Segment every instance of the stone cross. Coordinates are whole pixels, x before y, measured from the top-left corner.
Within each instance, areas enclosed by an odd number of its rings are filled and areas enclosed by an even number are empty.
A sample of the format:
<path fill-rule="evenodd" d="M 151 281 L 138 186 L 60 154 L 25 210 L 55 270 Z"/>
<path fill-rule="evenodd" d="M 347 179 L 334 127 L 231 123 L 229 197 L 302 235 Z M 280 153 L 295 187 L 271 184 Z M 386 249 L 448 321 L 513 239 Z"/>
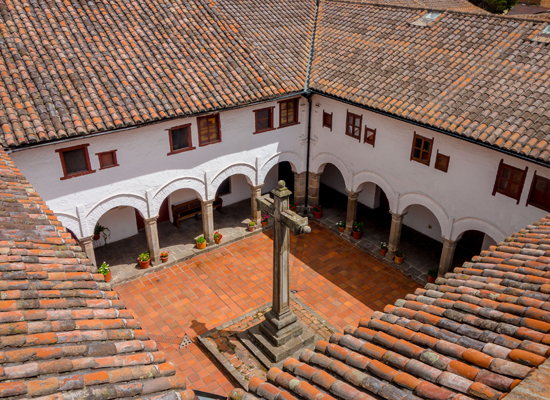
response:
<path fill-rule="evenodd" d="M 260 197 L 256 199 L 259 209 L 270 216 L 274 221 L 273 284 L 273 302 L 272 309 L 265 316 L 265 320 L 260 325 L 260 330 L 275 348 L 281 346 L 302 334 L 302 325 L 297 322 L 297 318 L 292 312 L 290 308 L 289 250 L 290 246 L 289 237 L 289 230 L 292 229 L 295 234 L 308 233 L 312 231 L 308 224 L 308 219 L 300 216 L 289 209 L 289 198 L 292 192 L 286 188 L 284 181 L 279 181 L 277 188 L 272 191 L 273 199 L 268 196 Z"/>

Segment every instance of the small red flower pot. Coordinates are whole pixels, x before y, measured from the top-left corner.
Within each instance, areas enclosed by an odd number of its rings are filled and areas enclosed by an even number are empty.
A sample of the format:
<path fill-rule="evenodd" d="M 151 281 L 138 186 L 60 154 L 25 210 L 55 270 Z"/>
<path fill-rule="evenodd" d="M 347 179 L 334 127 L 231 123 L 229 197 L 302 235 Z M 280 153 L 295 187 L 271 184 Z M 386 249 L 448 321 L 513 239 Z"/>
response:
<path fill-rule="evenodd" d="M 97 240 L 96 241 L 100 239 L 100 234 L 95 235 L 93 236 L 93 240 Z"/>
<path fill-rule="evenodd" d="M 161 261 L 164 263 L 167 262 L 168 258 L 168 256 L 166 257 L 161 257 Z"/>
<path fill-rule="evenodd" d="M 141 269 L 146 269 L 148 268 L 150 264 L 150 260 L 146 260 L 148 261 L 139 261 L 139 266 L 140 264 Z"/>
<path fill-rule="evenodd" d="M 248 230 L 252 232 L 253 231 L 255 230 L 255 226 L 253 226 L 249 225 L 248 228 Z"/>
<path fill-rule="evenodd" d="M 314 216 L 317 220 L 318 219 L 322 218 L 323 214 L 322 210 L 321 212 L 318 212 L 314 211 Z"/>
<path fill-rule="evenodd" d="M 385 256 L 388 250 L 386 249 L 380 249 L 380 254 L 383 256 Z"/>
<path fill-rule="evenodd" d="M 344 232 L 345 228 L 346 227 L 341 227 L 339 226 L 338 228 L 339 232 Z"/>
<path fill-rule="evenodd" d="M 196 245 L 198 249 L 204 249 L 206 246 L 206 242 L 200 243 L 197 242 Z"/>
<path fill-rule="evenodd" d="M 404 259 L 404 256 L 398 257 L 399 256 L 395 256 L 394 259 L 394 261 L 398 264 L 402 264 Z"/>
<path fill-rule="evenodd" d="M 112 278 L 111 271 L 109 271 L 109 273 L 103 276 L 105 276 L 105 281 L 107 282 L 111 282 Z"/>
<path fill-rule="evenodd" d="M 261 223 L 263 227 L 269 226 L 268 225 L 268 221 L 262 221 Z"/>
<path fill-rule="evenodd" d="M 353 231 L 352 233 L 352 237 L 357 240 L 359 240 L 361 238 L 362 234 L 362 232 L 357 232 Z"/>
<path fill-rule="evenodd" d="M 428 275 L 427 278 L 428 282 L 431 283 L 435 283 L 437 277 Z"/>
<path fill-rule="evenodd" d="M 218 244 L 221 242 L 221 238 L 214 238 L 215 243 Z"/>

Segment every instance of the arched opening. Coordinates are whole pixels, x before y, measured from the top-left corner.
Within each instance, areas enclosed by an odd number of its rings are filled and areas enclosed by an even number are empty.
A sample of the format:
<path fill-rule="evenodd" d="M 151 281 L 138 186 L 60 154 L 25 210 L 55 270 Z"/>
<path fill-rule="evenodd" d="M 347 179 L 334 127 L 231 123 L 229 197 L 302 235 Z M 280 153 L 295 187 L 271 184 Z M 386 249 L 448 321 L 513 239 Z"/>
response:
<path fill-rule="evenodd" d="M 356 220 L 364 223 L 364 237 L 371 240 L 376 247 L 381 241 L 387 241 L 391 224 L 391 214 L 389 213 L 390 207 L 388 198 L 382 188 L 373 182 L 364 182 L 356 189 L 359 193 L 358 199 L 357 216 Z"/>
<path fill-rule="evenodd" d="M 347 205 L 347 197 L 345 180 L 340 170 L 333 163 L 326 163 L 321 175 L 319 193 L 319 203 L 327 213 L 331 213 L 330 210 L 340 213 L 340 209 L 343 209 L 345 220 L 345 212 Z"/>
<path fill-rule="evenodd" d="M 479 255 L 481 251 L 486 250 L 491 246 L 497 243 L 492 237 L 485 233 L 477 230 L 469 230 L 462 233 L 457 239 L 455 252 L 453 262 L 453 268 L 462 266 L 464 262 L 470 261 L 472 257 Z"/>
<path fill-rule="evenodd" d="M 294 173 L 292 169 L 292 163 L 285 161 L 283 161 L 270 168 L 264 179 L 264 184 L 261 190 L 262 195 L 268 194 L 274 189 L 275 189 L 279 180 L 284 180 L 288 189 L 294 193 Z"/>

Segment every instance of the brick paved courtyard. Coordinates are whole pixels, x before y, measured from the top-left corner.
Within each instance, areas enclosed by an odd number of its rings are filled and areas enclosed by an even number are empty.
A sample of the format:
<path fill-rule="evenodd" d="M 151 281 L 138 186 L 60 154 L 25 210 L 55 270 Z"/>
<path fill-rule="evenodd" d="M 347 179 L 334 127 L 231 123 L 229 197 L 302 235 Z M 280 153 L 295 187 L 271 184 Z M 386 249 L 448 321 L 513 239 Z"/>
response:
<path fill-rule="evenodd" d="M 272 242 L 271 231 L 242 240 L 133 281 L 114 287 L 120 296 L 141 321 L 142 326 L 167 354 L 168 360 L 173 362 L 188 378 L 188 388 L 226 395 L 234 386 L 207 356 L 206 351 L 196 344 L 196 336 L 259 307 L 272 299 Z M 296 297 L 329 321 L 338 330 L 342 330 L 348 323 L 356 326 L 359 319 L 412 292 L 418 287 L 418 283 L 317 224 L 311 223 L 312 233 L 291 238 L 291 290 L 296 292 Z M 179 348 L 185 333 L 194 341 L 186 347 Z"/>

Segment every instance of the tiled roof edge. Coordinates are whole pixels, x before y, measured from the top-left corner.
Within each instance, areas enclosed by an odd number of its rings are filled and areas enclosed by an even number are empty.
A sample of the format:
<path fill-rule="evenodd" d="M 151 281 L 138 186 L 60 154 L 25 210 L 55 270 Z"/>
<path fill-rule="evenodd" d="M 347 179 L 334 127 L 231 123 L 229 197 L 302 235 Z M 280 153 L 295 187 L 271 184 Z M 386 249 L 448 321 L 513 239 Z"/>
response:
<path fill-rule="evenodd" d="M 537 23 L 546 22 L 535 18 L 528 18 L 530 17 L 523 18 L 515 16 L 509 16 L 506 14 L 495 14 L 487 12 L 479 12 L 460 10 L 450 10 L 446 8 L 405 6 L 399 5 L 384 4 L 365 2 L 358 3 L 358 2 L 343 0 L 323 0 L 332 3 L 342 3 L 359 6 L 368 6 L 384 8 L 397 9 L 419 10 L 432 11 L 439 11 L 450 14 L 468 15 L 489 18 L 494 18 L 506 20 L 515 20 L 519 22 L 532 22 Z"/>
<path fill-rule="evenodd" d="M 536 158 L 526 156 L 516 152 L 510 151 L 494 145 L 465 136 L 462 136 L 452 132 L 413 120 L 376 108 L 371 107 L 360 103 L 357 103 L 351 100 L 332 95 L 316 89 L 310 89 L 311 93 L 321 95 L 335 100 L 344 102 L 351 105 L 405 122 L 431 130 L 475 144 L 524 160 L 550 169 L 550 163 Z"/>

